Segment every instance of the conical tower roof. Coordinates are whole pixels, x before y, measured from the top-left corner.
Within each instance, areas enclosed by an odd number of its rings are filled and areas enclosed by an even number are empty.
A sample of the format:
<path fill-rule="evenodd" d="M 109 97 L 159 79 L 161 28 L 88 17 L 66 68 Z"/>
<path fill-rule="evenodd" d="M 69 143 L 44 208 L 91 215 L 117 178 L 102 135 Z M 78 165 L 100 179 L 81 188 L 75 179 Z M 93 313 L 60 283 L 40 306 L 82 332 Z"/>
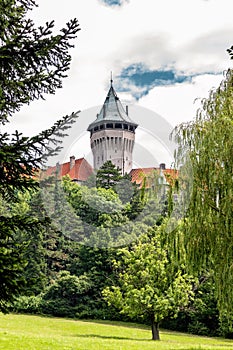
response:
<path fill-rule="evenodd" d="M 95 121 L 89 125 L 88 129 L 89 131 L 94 127 L 97 125 L 101 124 L 103 122 L 119 122 L 128 123 L 137 127 L 137 124 L 133 122 L 127 114 L 122 105 L 114 89 L 112 83 L 112 79 L 111 81 L 111 85 L 104 103 L 99 114 L 97 114 L 97 117 Z"/>

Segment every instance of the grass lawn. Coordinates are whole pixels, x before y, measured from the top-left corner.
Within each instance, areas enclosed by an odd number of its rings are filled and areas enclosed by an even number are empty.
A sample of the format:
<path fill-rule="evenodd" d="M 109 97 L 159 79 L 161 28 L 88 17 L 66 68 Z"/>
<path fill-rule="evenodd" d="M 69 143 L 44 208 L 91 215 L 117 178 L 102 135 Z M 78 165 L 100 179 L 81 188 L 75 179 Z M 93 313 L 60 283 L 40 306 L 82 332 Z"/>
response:
<path fill-rule="evenodd" d="M 26 315 L 4 315 L 0 314 L 0 349 L 9 350 L 153 350 L 160 350 L 167 349 L 174 350 L 178 349 L 186 350 L 203 349 L 228 350 L 233 349 L 233 341 L 229 340 L 196 336 L 161 330 L 161 341 L 152 341 L 150 328 L 143 326 L 129 323 L 125 323 L 104 321 L 81 321 L 58 318 L 54 318 Z"/>

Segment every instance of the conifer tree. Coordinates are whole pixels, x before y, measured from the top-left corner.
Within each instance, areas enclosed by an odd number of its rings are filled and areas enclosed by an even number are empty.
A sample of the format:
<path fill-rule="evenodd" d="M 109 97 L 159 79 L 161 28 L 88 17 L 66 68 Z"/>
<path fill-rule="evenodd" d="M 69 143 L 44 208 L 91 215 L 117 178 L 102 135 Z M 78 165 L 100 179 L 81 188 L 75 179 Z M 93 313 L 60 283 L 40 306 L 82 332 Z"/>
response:
<path fill-rule="evenodd" d="M 117 185 L 121 178 L 121 174 L 119 168 L 118 168 L 109 160 L 107 160 L 97 172 L 96 179 L 96 187 L 100 187 L 105 188 L 107 189 L 112 188 L 114 189 L 116 185 Z"/>
<path fill-rule="evenodd" d="M 23 104 L 28 104 L 35 99 L 44 98 L 45 94 L 55 93 L 56 89 L 62 87 L 62 79 L 66 76 L 66 72 L 70 66 L 71 58 L 69 51 L 72 46 L 71 42 L 76 36 L 79 26 L 77 19 L 69 21 L 58 35 L 53 35 L 54 20 L 42 27 L 36 28 L 33 22 L 27 14 L 36 4 L 33 0 L 1 0 L 0 5 L 0 127 L 10 121 L 10 117 L 21 108 Z M 47 157 L 55 154 L 60 150 L 59 138 L 65 135 L 65 131 L 74 121 L 78 114 L 74 113 L 56 122 L 54 126 L 33 137 L 26 137 L 16 131 L 13 135 L 0 131 L 0 196 L 5 206 L 10 208 L 10 204 L 16 202 L 18 192 L 38 187 L 35 177 L 35 170 L 41 168 Z M 22 272 L 26 262 L 23 259 L 22 245 L 17 242 L 17 233 L 21 230 L 34 230 L 38 223 L 38 219 L 21 214 L 14 215 L 8 211 L 6 215 L 1 210 L 0 225 L 0 311 L 6 311 L 8 303 L 20 292 L 23 284 Z"/>

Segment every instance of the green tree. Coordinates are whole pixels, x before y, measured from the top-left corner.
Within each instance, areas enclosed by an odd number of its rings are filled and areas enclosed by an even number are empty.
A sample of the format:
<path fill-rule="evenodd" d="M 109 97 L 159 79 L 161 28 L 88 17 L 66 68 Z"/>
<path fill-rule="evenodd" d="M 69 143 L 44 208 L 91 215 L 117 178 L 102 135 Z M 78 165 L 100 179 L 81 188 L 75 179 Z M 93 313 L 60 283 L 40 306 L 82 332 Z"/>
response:
<path fill-rule="evenodd" d="M 11 214 L 22 216 L 22 214 L 26 217 L 32 217 L 34 222 L 36 226 L 29 230 L 21 230 L 17 232 L 16 238 L 21 242 L 25 242 L 24 260 L 26 261 L 26 265 L 23 271 L 23 275 L 25 279 L 25 285 L 23 291 L 23 295 L 31 295 L 38 294 L 45 289 L 46 281 L 46 267 L 44 243 L 45 219 L 39 221 L 39 216 L 35 216 L 35 214 L 31 209 L 31 203 L 33 199 L 37 196 L 38 191 L 33 190 L 33 191 L 18 192 L 18 202 L 11 206 Z"/>
<path fill-rule="evenodd" d="M 93 318 L 98 318 L 119 319 L 119 313 L 115 312 L 113 314 L 113 308 L 108 308 L 107 303 L 103 300 L 101 292 L 105 287 L 113 284 L 113 281 L 116 282 L 116 275 L 113 269 L 113 265 L 112 261 L 116 256 L 116 250 L 109 248 L 104 248 L 92 247 L 85 245 L 77 245 L 71 254 L 70 265 L 69 269 L 72 274 L 81 275 L 85 275 L 89 276 L 92 286 L 89 292 L 89 298 L 86 302 L 86 305 L 82 307 L 86 310 L 86 316 Z M 83 314 L 85 318 L 85 314 L 83 313 Z"/>
<path fill-rule="evenodd" d="M 118 196 L 112 188 L 107 189 L 99 187 L 100 188 L 90 188 L 73 182 L 68 178 L 64 177 L 62 186 L 64 190 L 63 195 L 65 198 L 71 205 L 78 217 L 82 220 L 83 224 L 89 224 L 95 227 L 103 225 L 106 226 L 110 226 L 113 221 L 121 222 L 123 220 L 121 212 L 123 206 Z"/>
<path fill-rule="evenodd" d="M 64 29 L 57 35 L 52 35 L 53 21 L 37 29 L 27 13 L 36 3 L 32 0 L 1 0 L 0 6 L 0 126 L 6 123 L 15 112 L 19 111 L 23 104 L 28 104 L 35 99 L 43 98 L 46 93 L 54 93 L 56 89 L 62 86 L 61 80 L 65 77 L 71 61 L 69 50 L 72 46 L 70 41 L 75 38 L 79 27 L 76 19 L 70 21 Z M 56 154 L 59 150 L 59 137 L 63 136 L 66 130 L 74 121 L 77 115 L 73 114 L 59 121 L 51 128 L 42 132 L 38 135 L 33 137 L 25 137 L 16 131 L 13 135 L 6 133 L 0 132 L 0 197 L 7 202 L 8 207 L 18 200 L 17 195 L 19 191 L 23 192 L 27 190 L 38 186 L 35 176 L 35 170 L 42 166 L 47 156 Z M 0 311 L 6 311 L 8 302 L 11 302 L 15 295 L 20 292 L 23 282 L 23 270 L 25 265 L 24 256 L 24 244 L 19 244 L 16 237 L 19 231 L 34 230 L 38 225 L 38 219 L 31 217 L 24 213 L 16 214 L 8 212 L 6 214 L 2 213 L 0 220 Z"/>
<path fill-rule="evenodd" d="M 227 314 L 232 321 L 233 309 L 233 295 L 232 291 L 233 275 L 232 263 L 233 259 L 233 197 L 232 193 L 233 185 L 233 159 L 232 155 L 233 143 L 233 72 L 230 68 L 225 74 L 223 81 L 217 89 L 210 92 L 209 98 L 203 101 L 202 107 L 198 112 L 194 121 L 187 124 L 181 124 L 175 129 L 176 137 L 179 147 L 176 158 L 178 165 L 181 156 L 188 158 L 192 169 L 192 193 L 189 208 L 187 212 L 187 217 L 184 222 L 185 240 L 185 245 L 190 268 L 199 274 L 204 268 L 213 270 L 219 309 L 221 315 Z"/>
<path fill-rule="evenodd" d="M 178 314 L 177 319 L 171 319 L 167 318 L 162 322 L 161 326 L 170 329 L 182 332 L 188 332 L 193 334 L 211 336 L 215 336 L 224 335 L 220 327 L 219 318 L 219 313 L 217 308 L 217 304 L 215 294 L 215 285 L 211 273 L 207 272 L 200 276 L 194 286 L 194 295 L 192 300 L 188 306 L 182 308 Z"/>
<path fill-rule="evenodd" d="M 80 276 L 72 275 L 67 271 L 64 271 L 59 274 L 55 282 L 48 287 L 47 291 L 43 294 L 42 299 L 42 312 L 52 314 L 56 316 L 62 316 L 75 317 L 78 311 L 82 309 L 85 304 L 89 301 L 89 295 L 92 284 L 89 277 L 85 274 Z"/>
<path fill-rule="evenodd" d="M 107 160 L 97 172 L 96 177 L 96 187 L 106 188 L 107 189 L 112 188 L 114 189 L 116 185 L 117 185 L 121 178 L 121 176 L 120 169 L 115 166 L 110 160 Z"/>
<path fill-rule="evenodd" d="M 103 289 L 103 296 L 108 303 L 115 306 L 123 313 L 133 317 L 139 317 L 151 323 L 153 340 L 159 340 L 159 324 L 167 315 L 176 317 L 180 307 L 186 305 L 192 292 L 192 286 L 189 277 L 176 268 L 169 259 L 167 247 L 162 244 L 162 236 L 164 228 L 161 226 L 155 230 L 155 234 L 151 232 L 147 235 L 143 235 L 138 241 L 128 248 L 124 248 L 120 250 L 120 257 L 115 263 L 115 267 L 119 275 L 118 285 Z"/>

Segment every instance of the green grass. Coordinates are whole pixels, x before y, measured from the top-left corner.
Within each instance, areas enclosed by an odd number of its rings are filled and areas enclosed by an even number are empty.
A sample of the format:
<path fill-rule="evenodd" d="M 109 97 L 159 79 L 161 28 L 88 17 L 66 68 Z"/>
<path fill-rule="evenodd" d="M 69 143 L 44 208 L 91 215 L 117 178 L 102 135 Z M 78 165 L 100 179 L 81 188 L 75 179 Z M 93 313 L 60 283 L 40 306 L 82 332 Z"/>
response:
<path fill-rule="evenodd" d="M 169 331 L 161 330 L 161 341 L 151 341 L 151 332 L 148 327 L 129 323 L 112 322 L 104 321 L 81 321 L 58 318 L 52 318 L 27 315 L 4 315 L 0 314 L 0 349 L 9 350 L 153 350 L 174 350 L 178 349 L 183 350 L 211 349 L 220 350 L 224 349 L 233 350 L 233 341 L 222 339 L 195 336 Z"/>

